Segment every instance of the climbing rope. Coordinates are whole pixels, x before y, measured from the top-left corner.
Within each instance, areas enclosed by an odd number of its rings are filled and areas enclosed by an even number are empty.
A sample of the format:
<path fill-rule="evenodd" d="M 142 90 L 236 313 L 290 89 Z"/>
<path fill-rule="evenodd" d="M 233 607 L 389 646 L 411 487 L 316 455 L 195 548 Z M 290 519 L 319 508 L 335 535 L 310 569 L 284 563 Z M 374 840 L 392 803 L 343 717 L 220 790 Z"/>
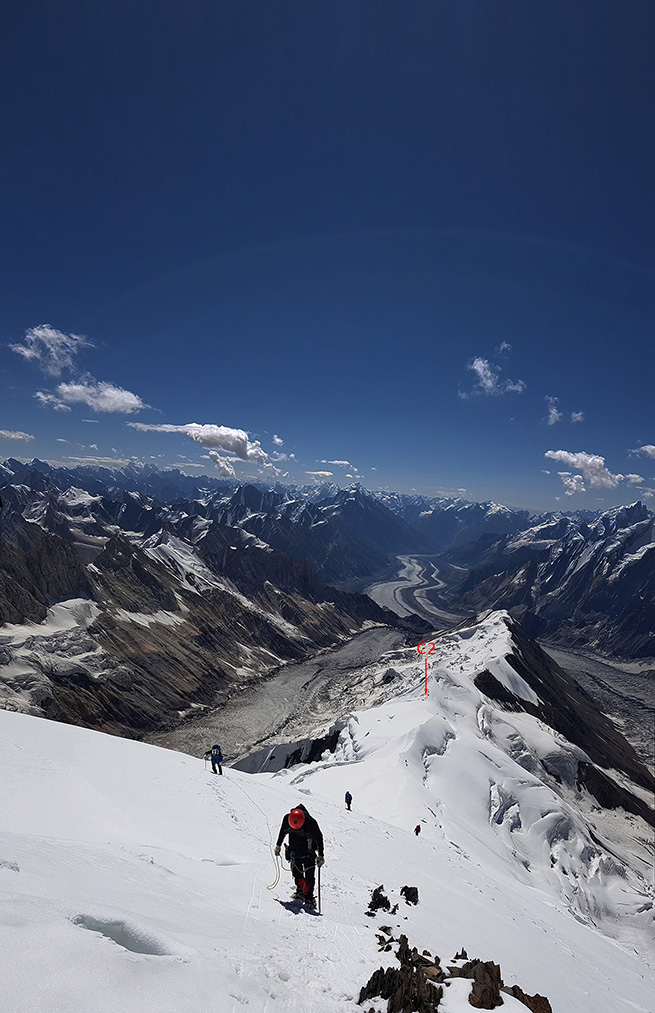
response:
<path fill-rule="evenodd" d="M 275 877 L 273 883 L 265 888 L 270 891 L 275 889 L 280 879 L 280 864 L 285 871 L 290 871 L 290 867 L 288 868 L 284 865 L 284 861 L 276 856 L 274 850 L 270 825 L 267 814 L 261 808 L 251 797 L 243 787 L 234 779 L 230 783 L 234 784 L 240 789 L 250 802 L 264 817 L 267 826 L 269 838 L 269 848 L 275 867 Z"/>

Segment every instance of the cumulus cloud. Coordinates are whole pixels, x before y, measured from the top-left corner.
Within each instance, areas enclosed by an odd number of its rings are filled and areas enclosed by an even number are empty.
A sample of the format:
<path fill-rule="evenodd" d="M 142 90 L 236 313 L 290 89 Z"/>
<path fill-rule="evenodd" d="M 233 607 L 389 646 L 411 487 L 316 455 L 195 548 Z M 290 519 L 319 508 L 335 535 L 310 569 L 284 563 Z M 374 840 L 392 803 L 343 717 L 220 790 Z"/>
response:
<path fill-rule="evenodd" d="M 34 439 L 33 435 L 20 431 L 13 431 L 0 429 L 0 440 L 7 440 L 30 441 Z"/>
<path fill-rule="evenodd" d="M 333 476 L 333 472 L 327 471 L 306 471 L 306 474 L 316 478 L 328 478 Z"/>
<path fill-rule="evenodd" d="M 229 427 L 210 424 L 189 423 L 184 425 L 127 423 L 131 427 L 143 432 L 155 432 L 185 435 L 205 448 L 224 451 L 243 461 L 253 462 L 263 464 L 268 461 L 268 456 L 261 446 L 260 441 L 251 441 L 245 431 Z"/>
<path fill-rule="evenodd" d="M 563 414 L 558 408 L 559 398 L 556 397 L 546 396 L 547 413 L 547 424 L 552 426 L 561 421 Z"/>
<path fill-rule="evenodd" d="M 74 370 L 74 357 L 83 347 L 95 347 L 84 336 L 60 332 L 47 323 L 26 330 L 24 344 L 13 344 L 9 346 L 11 350 L 20 355 L 28 361 L 33 361 L 45 374 L 53 376 L 60 376 L 65 369 Z"/>
<path fill-rule="evenodd" d="M 586 489 L 582 475 L 572 475 L 568 472 L 558 472 L 559 475 L 565 488 L 565 495 L 570 496 L 579 493 L 585 493 Z"/>
<path fill-rule="evenodd" d="M 476 381 L 472 391 L 468 392 L 459 391 L 459 397 L 463 399 L 481 395 L 490 396 L 500 396 L 511 393 L 522 393 L 526 388 L 526 384 L 521 380 L 500 379 L 500 369 L 492 364 L 489 360 L 477 356 L 466 367 L 476 375 Z"/>
<path fill-rule="evenodd" d="M 575 492 L 586 492 L 584 481 L 592 488 L 616 488 L 625 477 L 624 475 L 611 473 L 605 465 L 605 460 L 603 456 L 581 452 L 570 452 L 562 450 L 545 452 L 546 457 L 562 463 L 582 473 L 582 475 L 572 476 L 568 473 L 563 472 L 559 473 L 567 490 L 567 495 L 571 495 Z"/>
<path fill-rule="evenodd" d="M 330 460 L 320 459 L 319 463 L 327 464 L 335 466 L 340 466 L 349 468 L 353 467 L 349 461 L 345 460 Z"/>
<path fill-rule="evenodd" d="M 630 454 L 642 454 L 651 458 L 655 459 L 655 445 L 644 445 L 644 446 L 630 450 Z"/>
<path fill-rule="evenodd" d="M 234 467 L 230 459 L 222 456 L 216 450 L 210 450 L 208 456 L 214 463 L 221 478 L 235 478 L 236 475 Z"/>
<path fill-rule="evenodd" d="M 278 446 L 282 446 L 284 444 L 284 440 L 279 437 L 278 435 L 274 434 L 272 438 L 273 439 L 273 443 Z"/>
<path fill-rule="evenodd" d="M 575 411 L 571 413 L 570 421 L 573 424 L 579 423 L 585 421 L 585 416 L 584 412 L 580 411 Z"/>
<path fill-rule="evenodd" d="M 625 476 L 625 480 L 632 485 L 638 485 L 644 482 L 644 478 L 637 474 L 629 474 Z"/>
<path fill-rule="evenodd" d="M 86 378 L 78 382 L 64 383 L 57 385 L 56 392 L 61 404 L 84 404 L 98 412 L 109 413 L 129 414 L 148 407 L 139 396 L 125 389 L 104 381 L 96 381 L 91 378 Z"/>

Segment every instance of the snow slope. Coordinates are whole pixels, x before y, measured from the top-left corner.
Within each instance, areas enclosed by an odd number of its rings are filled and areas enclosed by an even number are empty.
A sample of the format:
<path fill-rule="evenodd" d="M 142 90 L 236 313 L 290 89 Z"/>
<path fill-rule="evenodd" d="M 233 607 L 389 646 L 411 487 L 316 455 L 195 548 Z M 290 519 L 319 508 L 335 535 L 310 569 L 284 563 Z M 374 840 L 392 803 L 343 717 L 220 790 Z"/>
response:
<path fill-rule="evenodd" d="M 197 758 L 20 714 L 0 711 L 0 894 L 0 1009 L 5 1013 L 116 1013 L 120 1011 L 264 1011 L 268 1013 L 329 1013 L 363 1009 L 355 1003 L 361 987 L 381 964 L 397 965 L 392 953 L 377 953 L 375 924 L 386 923 L 408 935 L 410 944 L 438 953 L 446 964 L 463 945 L 470 955 L 500 962 L 505 983 L 548 995 L 555 1013 L 645 1013 L 651 1009 L 655 975 L 643 958 L 625 949 L 639 940 L 645 948 L 647 930 L 627 920 L 621 946 L 571 912 L 545 881 L 528 885 L 489 843 L 489 813 L 480 809 L 479 782 L 490 761 L 483 738 L 464 743 L 472 763 L 452 768 L 451 785 L 437 784 L 444 797 L 438 816 L 417 839 L 411 831 L 426 805 L 425 782 L 437 776 L 439 752 L 425 753 L 424 744 L 455 748 L 461 739 L 449 740 L 449 717 L 436 712 L 436 693 L 424 700 L 417 691 L 411 697 L 352 717 L 338 750 L 320 765 L 253 776 L 228 768 L 224 777 L 213 776 Z M 283 813 L 302 800 L 323 827 L 327 847 L 322 887 L 323 917 L 292 913 L 278 903 L 290 894 L 288 872 L 271 891 L 275 871 L 272 848 Z M 371 919 L 364 914 L 372 888 L 382 883 L 395 901 L 403 884 L 419 886 L 420 904 Z M 467 985 L 458 982 L 445 992 L 444 1013 L 469 1011 Z M 525 1013 L 526 1006 L 505 995 L 507 1013 Z M 346 786 L 353 793 L 355 810 L 347 813 L 342 800 Z M 394 748 L 383 748 L 393 727 Z"/>

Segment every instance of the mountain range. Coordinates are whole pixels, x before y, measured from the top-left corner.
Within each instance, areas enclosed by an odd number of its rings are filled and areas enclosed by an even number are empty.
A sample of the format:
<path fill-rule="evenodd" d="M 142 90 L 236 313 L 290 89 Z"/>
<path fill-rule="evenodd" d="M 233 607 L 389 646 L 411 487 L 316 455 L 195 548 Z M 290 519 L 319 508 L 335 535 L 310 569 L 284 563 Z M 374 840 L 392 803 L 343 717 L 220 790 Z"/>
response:
<path fill-rule="evenodd" d="M 28 464 L 12 459 L 0 464 L 0 623 L 8 624 L 0 635 L 0 689 L 3 705 L 134 736 L 174 725 L 189 714 L 216 706 L 251 679 L 340 643 L 373 623 L 400 628 L 413 643 L 429 633 L 429 622 L 380 608 L 362 591 L 375 579 L 395 572 L 399 555 L 435 558 L 446 580 L 439 598 L 462 612 L 477 613 L 491 607 L 507 609 L 532 636 L 625 657 L 651 658 L 655 594 L 654 514 L 640 503 L 603 513 L 534 515 L 494 504 L 369 492 L 359 485 L 293 488 L 233 483 L 147 467 L 62 469 L 37 460 Z M 44 632 L 25 627 L 25 622 L 45 623 Z"/>

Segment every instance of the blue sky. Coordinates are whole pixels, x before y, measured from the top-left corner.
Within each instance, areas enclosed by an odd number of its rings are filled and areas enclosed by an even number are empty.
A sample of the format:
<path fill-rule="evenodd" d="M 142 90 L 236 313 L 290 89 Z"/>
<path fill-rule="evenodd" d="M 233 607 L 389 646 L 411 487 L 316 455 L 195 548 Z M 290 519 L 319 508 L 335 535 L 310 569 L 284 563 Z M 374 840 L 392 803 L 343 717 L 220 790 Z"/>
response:
<path fill-rule="evenodd" d="M 444 3 L 331 0 L 158 3 L 27 3 L 8 13 L 2 35 L 2 251 L 0 337 L 0 455 L 68 462 L 137 460 L 211 474 L 299 482 L 331 477 L 336 482 L 498 501 L 537 509 L 603 507 L 640 498 L 655 503 L 655 419 L 653 415 L 654 218 L 652 3 L 460 0 Z"/>

